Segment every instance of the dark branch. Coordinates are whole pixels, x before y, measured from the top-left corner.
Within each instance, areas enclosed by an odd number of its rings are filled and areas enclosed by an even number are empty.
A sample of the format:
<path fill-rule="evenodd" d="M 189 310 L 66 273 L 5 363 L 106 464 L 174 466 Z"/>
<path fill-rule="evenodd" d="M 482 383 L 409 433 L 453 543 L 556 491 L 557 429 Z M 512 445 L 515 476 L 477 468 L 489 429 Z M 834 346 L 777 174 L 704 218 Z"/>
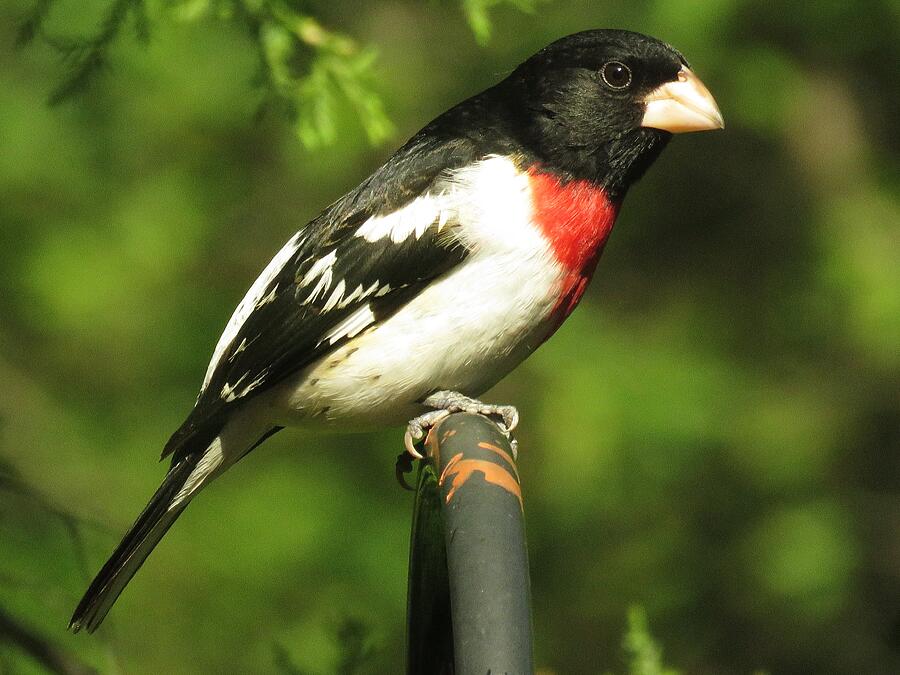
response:
<path fill-rule="evenodd" d="M 117 38 L 131 13 L 135 16 L 136 28 L 139 37 L 143 32 L 142 24 L 147 20 L 142 0 L 116 0 L 110 8 L 97 34 L 92 37 L 81 40 L 70 40 L 47 37 L 46 42 L 56 48 L 65 58 L 75 62 L 72 70 L 50 95 L 47 100 L 50 105 L 57 105 L 84 91 L 93 81 L 106 65 L 108 50 Z"/>
<path fill-rule="evenodd" d="M 15 41 L 15 47 L 21 47 L 33 41 L 41 31 L 45 19 L 54 0 L 37 0 L 32 10 L 19 25 Z"/>

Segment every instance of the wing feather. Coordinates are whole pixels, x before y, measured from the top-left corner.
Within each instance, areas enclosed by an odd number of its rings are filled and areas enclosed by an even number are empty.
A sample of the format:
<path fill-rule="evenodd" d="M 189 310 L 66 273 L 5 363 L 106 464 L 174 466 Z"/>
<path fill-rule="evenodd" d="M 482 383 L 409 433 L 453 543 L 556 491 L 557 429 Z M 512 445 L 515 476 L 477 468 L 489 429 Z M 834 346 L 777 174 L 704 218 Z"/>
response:
<path fill-rule="evenodd" d="M 414 139 L 368 180 L 326 210 L 289 240 L 258 277 L 236 309 L 217 344 L 194 409 L 166 445 L 163 456 L 174 453 L 176 461 L 187 448 L 210 442 L 223 424 L 230 410 L 273 386 L 400 309 L 424 287 L 460 263 L 469 253 L 455 235 L 454 196 L 447 190 L 447 170 L 463 166 L 478 158 L 463 150 L 458 142 L 438 144 L 429 151 Z"/>

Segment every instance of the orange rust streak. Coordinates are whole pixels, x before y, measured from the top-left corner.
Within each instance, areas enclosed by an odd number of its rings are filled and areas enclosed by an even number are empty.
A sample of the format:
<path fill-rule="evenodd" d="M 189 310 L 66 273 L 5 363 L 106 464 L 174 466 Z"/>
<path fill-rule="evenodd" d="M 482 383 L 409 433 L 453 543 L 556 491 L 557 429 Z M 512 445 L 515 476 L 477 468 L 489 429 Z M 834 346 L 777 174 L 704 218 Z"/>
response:
<path fill-rule="evenodd" d="M 453 473 L 452 468 L 463 458 L 463 453 L 458 453 L 453 457 L 449 460 L 441 475 L 439 479 L 439 486 L 443 486 L 447 476 Z"/>
<path fill-rule="evenodd" d="M 512 469 L 517 479 L 519 479 L 519 476 L 516 465 L 511 456 L 502 449 L 495 445 L 487 442 L 479 442 L 477 446 L 491 451 L 499 455 Z"/>
<path fill-rule="evenodd" d="M 462 453 L 454 456 L 448 463 L 442 473 L 439 483 L 442 487 L 447 477 L 453 476 L 452 484 L 445 501 L 449 503 L 456 492 L 474 473 L 479 472 L 483 475 L 486 482 L 499 486 L 517 498 L 521 509 L 524 510 L 520 486 L 511 474 L 503 467 L 487 460 L 462 459 Z"/>

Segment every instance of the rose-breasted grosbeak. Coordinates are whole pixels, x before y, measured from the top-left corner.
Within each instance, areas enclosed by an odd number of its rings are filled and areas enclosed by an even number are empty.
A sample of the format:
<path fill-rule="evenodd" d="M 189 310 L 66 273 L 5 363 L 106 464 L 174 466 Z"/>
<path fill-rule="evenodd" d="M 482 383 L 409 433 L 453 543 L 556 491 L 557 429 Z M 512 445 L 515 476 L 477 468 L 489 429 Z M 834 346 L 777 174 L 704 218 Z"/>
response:
<path fill-rule="evenodd" d="M 501 414 L 509 428 L 515 425 L 515 410 L 467 399 L 485 392 L 548 338 L 576 306 L 591 276 L 629 185 L 644 173 L 674 133 L 722 128 L 724 122 L 712 97 L 678 52 L 658 40 L 622 30 L 592 30 L 565 37 L 536 53 L 500 83 L 448 110 L 422 129 L 373 174 L 293 235 L 258 277 L 236 309 L 217 343 L 194 409 L 168 442 L 162 456 L 172 455 L 171 467 L 156 493 L 88 589 L 69 626 L 93 632 L 147 556 L 198 491 L 276 431 L 287 425 L 363 428 L 408 423 L 407 446 L 411 446 L 442 409 L 476 409 Z"/>

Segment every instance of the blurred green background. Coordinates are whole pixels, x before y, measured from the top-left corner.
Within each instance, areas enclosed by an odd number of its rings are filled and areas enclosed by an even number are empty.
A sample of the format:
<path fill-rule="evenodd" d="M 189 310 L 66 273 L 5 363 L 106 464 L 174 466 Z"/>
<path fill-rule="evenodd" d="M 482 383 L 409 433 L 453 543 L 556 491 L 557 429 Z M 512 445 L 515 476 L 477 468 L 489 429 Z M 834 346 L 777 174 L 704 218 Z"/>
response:
<path fill-rule="evenodd" d="M 537 662 L 545 673 L 596 673 L 626 669 L 620 645 L 628 606 L 643 605 L 667 664 L 686 673 L 898 673 L 900 668 L 900 222 L 898 145 L 900 11 L 896 2 L 603 1 L 506 4 L 457 2 L 315 2 L 287 4 L 379 52 L 368 68 L 372 89 L 317 109 L 331 128 L 307 130 L 289 112 L 254 117 L 260 102 L 258 47 L 239 17 L 221 16 L 222 7 L 262 3 L 147 2 L 149 42 L 137 40 L 130 19 L 109 50 L 109 67 L 84 91 L 55 108 L 46 104 L 74 65 L 43 39 L 15 49 L 17 29 L 39 1 L 10 0 L 0 13 L 0 613 L 102 673 L 392 673 L 402 668 L 406 565 L 412 497 L 397 487 L 392 471 L 402 432 L 326 437 L 286 431 L 220 479 L 172 529 L 95 636 L 66 634 L 65 625 L 86 584 L 165 473 L 157 452 L 192 404 L 210 353 L 234 305 L 268 259 L 298 227 L 372 171 L 400 143 L 440 111 L 497 80 L 532 52 L 567 32 L 602 26 L 630 28 L 662 38 L 683 51 L 723 108 L 727 131 L 678 137 L 628 199 L 588 295 L 559 334 L 487 397 L 517 404 L 524 418 L 518 433 L 532 569 Z M 58 0 L 46 16 L 45 35 L 90 35 L 100 27 L 111 2 Z M 45 672 L 11 642 L 0 639 L 0 672 Z M 475 11 L 487 4 L 494 29 L 488 41 Z M 379 118 L 379 99 L 395 129 Z"/>

